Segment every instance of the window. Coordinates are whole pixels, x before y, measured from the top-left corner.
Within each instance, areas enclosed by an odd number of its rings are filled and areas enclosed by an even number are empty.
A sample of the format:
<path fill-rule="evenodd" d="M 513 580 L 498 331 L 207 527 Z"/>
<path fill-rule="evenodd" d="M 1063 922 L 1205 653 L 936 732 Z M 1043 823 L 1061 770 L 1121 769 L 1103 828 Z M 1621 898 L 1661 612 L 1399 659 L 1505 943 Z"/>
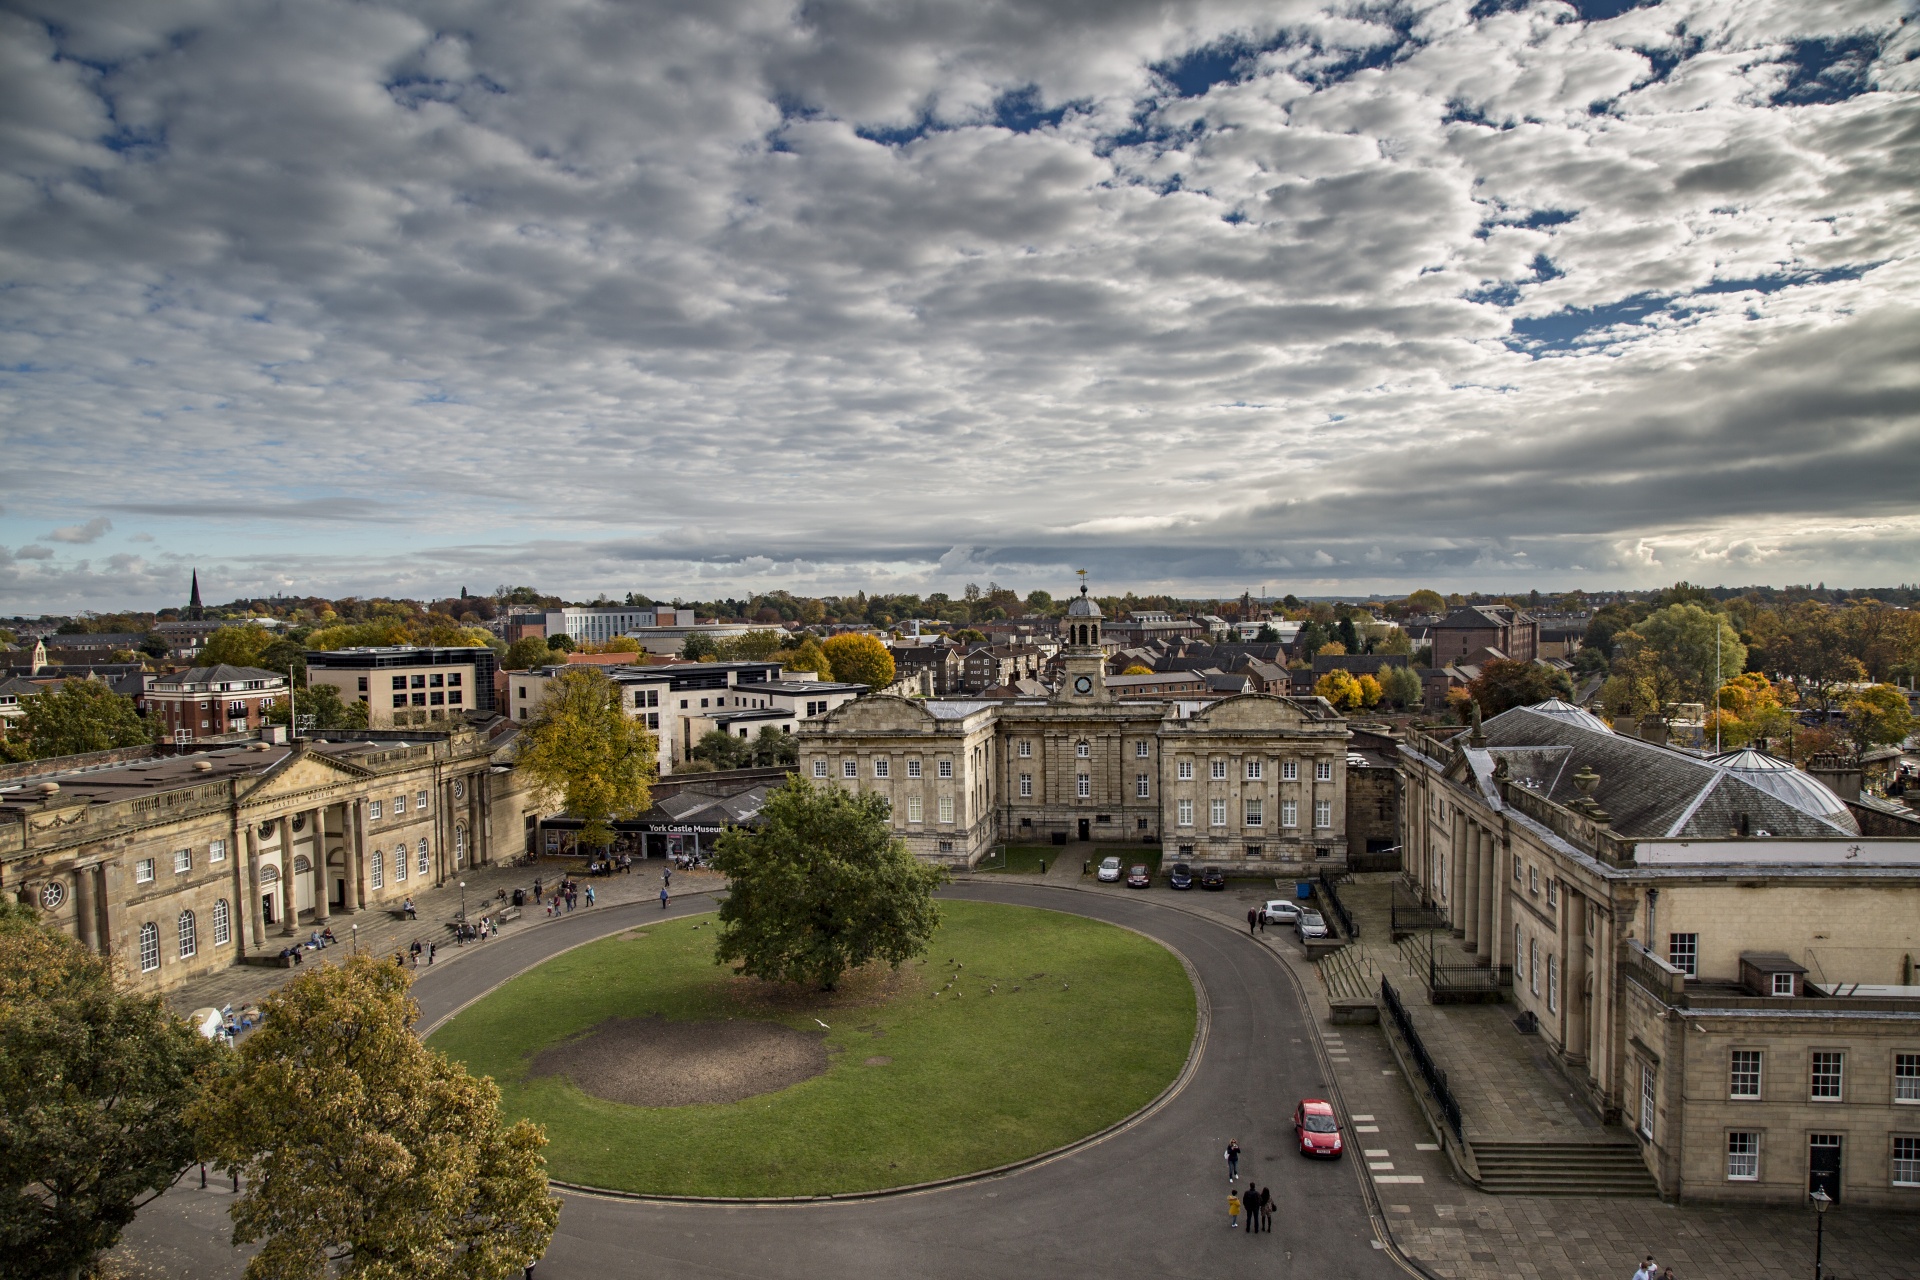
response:
<path fill-rule="evenodd" d="M 373 800 L 369 802 L 369 820 L 378 820 L 382 818 L 383 814 L 383 802 L 378 800 Z"/>
<path fill-rule="evenodd" d="M 1315 805 L 1315 812 L 1314 821 L 1316 829 L 1326 829 L 1332 827 L 1331 816 L 1332 802 L 1328 800 L 1316 800 Z"/>
<path fill-rule="evenodd" d="M 949 839 L 945 839 L 937 841 L 937 849 L 939 853 L 946 854 L 950 854 L 954 852 L 954 842 Z"/>
<path fill-rule="evenodd" d="M 1328 761 L 1318 761 L 1315 765 L 1315 780 L 1320 781 L 1331 781 L 1333 774 L 1333 764 Z"/>
<path fill-rule="evenodd" d="M 1249 859 L 1260 859 L 1263 855 L 1263 845 L 1255 843 L 1249 843 L 1244 846 L 1245 856 Z"/>
<path fill-rule="evenodd" d="M 525 685 L 519 685 L 517 688 L 517 697 L 521 700 L 525 700 L 527 695 L 527 689 Z"/>
<path fill-rule="evenodd" d="M 160 964 L 160 954 L 157 925 L 150 922 L 141 925 L 138 936 L 139 962 L 141 972 L 145 973 L 157 970 Z"/>
<path fill-rule="evenodd" d="M 175 850 L 173 857 L 173 869 L 176 874 L 188 872 L 192 869 L 192 859 L 190 849 Z"/>
<path fill-rule="evenodd" d="M 458 672 L 448 673 L 446 680 L 447 687 L 454 688 L 460 687 L 462 683 L 462 673 Z"/>
<path fill-rule="evenodd" d="M 1517 856 L 1513 859 L 1512 868 L 1512 877 L 1516 884 L 1521 882 L 1522 876 L 1522 863 Z"/>
<path fill-rule="evenodd" d="M 407 812 L 407 803 L 406 796 L 403 794 L 395 797 L 393 804 L 392 811 L 396 817 Z"/>
<path fill-rule="evenodd" d="M 1840 1101 L 1842 1097 L 1844 1054 L 1836 1051 L 1813 1051 L 1812 1056 L 1810 1091 L 1810 1099 L 1814 1101 Z"/>
<path fill-rule="evenodd" d="M 906 818 L 909 823 L 916 824 L 923 822 L 923 799 L 916 795 L 907 797 L 906 806 Z"/>
<path fill-rule="evenodd" d="M 828 775 L 828 762 L 823 759 L 818 759 L 813 762 L 813 777 L 825 779 Z"/>
<path fill-rule="evenodd" d="M 1077 758 L 1090 758 L 1090 744 L 1083 740 L 1076 743 L 1075 750 L 1075 754 Z"/>
<path fill-rule="evenodd" d="M 1729 1082 L 1729 1097 L 1737 1099 L 1757 1099 L 1761 1098 L 1762 1068 L 1762 1052 L 1757 1050 L 1732 1050 L 1730 1057 Z"/>
<path fill-rule="evenodd" d="M 384 887 L 384 875 L 385 865 L 383 852 L 376 848 L 372 853 L 370 871 L 370 879 L 372 888 L 379 889 Z"/>
<path fill-rule="evenodd" d="M 951 759 L 942 759 L 937 762 L 937 777 L 945 779 L 953 778 L 953 763 Z"/>
<path fill-rule="evenodd" d="M 1245 763 L 1245 776 L 1247 780 L 1261 780 L 1263 776 L 1263 761 L 1258 759 L 1247 759 Z"/>
<path fill-rule="evenodd" d="M 391 688 L 395 690 L 403 690 L 407 687 L 406 676 L 394 676 L 391 680 Z"/>
<path fill-rule="evenodd" d="M 1150 798 L 1150 785 L 1149 774 L 1139 772 L 1136 776 L 1136 799 L 1144 799 Z"/>
<path fill-rule="evenodd" d="M 135 861 L 135 880 L 137 884 L 152 883 L 155 877 L 154 859 L 149 858 Z"/>
<path fill-rule="evenodd" d="M 1528 940 L 1528 963 L 1530 974 L 1530 991 L 1536 996 L 1540 994 L 1541 987 L 1540 982 L 1541 976 L 1540 972 L 1538 938 Z"/>
<path fill-rule="evenodd" d="M 911 779 L 919 779 L 922 775 L 922 768 L 921 761 L 917 759 L 909 759 L 906 764 L 907 772 L 907 776 Z"/>
<path fill-rule="evenodd" d="M 445 682 L 443 673 L 432 673 L 430 680 L 430 686 L 436 688 L 444 688 Z"/>
<path fill-rule="evenodd" d="M 1791 997 L 1795 995 L 1796 986 L 1795 975 L 1790 972 L 1772 974 L 1771 988 L 1773 995 L 1779 997 Z"/>
<path fill-rule="evenodd" d="M 1177 825 L 1184 827 L 1189 827 L 1193 825 L 1193 801 L 1189 799 L 1180 799 L 1177 803 Z"/>
<path fill-rule="evenodd" d="M 886 779 L 890 777 L 890 760 L 886 758 L 880 758 L 875 760 L 873 764 L 874 776 L 879 779 Z"/>
<path fill-rule="evenodd" d="M 1246 799 L 1245 806 L 1244 825 L 1248 827 L 1260 827 L 1264 825 L 1264 810 L 1263 801 L 1256 799 Z"/>
<path fill-rule="evenodd" d="M 1549 908 L 1557 905 L 1558 898 L 1557 891 L 1557 880 L 1550 877 L 1546 884 L 1546 902 Z"/>
<path fill-rule="evenodd" d="M 1215 759 L 1210 762 L 1210 778 L 1214 780 L 1225 780 L 1227 776 L 1227 762 L 1223 759 Z"/>
<path fill-rule="evenodd" d="M 658 712 L 649 712 L 646 717 L 647 728 L 651 730 L 658 730 L 660 727 L 660 716 Z"/>
<path fill-rule="evenodd" d="M 419 842 L 417 849 L 417 869 L 419 874 L 424 876 L 429 873 L 430 857 L 427 839 L 422 838 Z M 456 833 L 456 840 L 457 862 L 464 853 L 464 829 L 458 829 Z"/>
<path fill-rule="evenodd" d="M 1182 760 L 1177 763 L 1177 777 L 1181 780 L 1191 780 L 1194 775 L 1192 762 L 1188 760 Z"/>
<path fill-rule="evenodd" d="M 1557 1012 L 1559 1001 L 1559 977 L 1557 957 L 1550 954 L 1547 963 L 1547 996 L 1548 1008 L 1550 1012 Z"/>
<path fill-rule="evenodd" d="M 938 798 L 937 805 L 938 822 L 943 823 L 952 823 L 954 819 L 954 801 L 951 795 L 943 795 Z"/>
<path fill-rule="evenodd" d="M 1522 948 L 1523 940 L 1521 924 L 1516 923 L 1514 928 L 1513 954 L 1515 970 L 1514 976 L 1516 980 L 1523 980 L 1525 976 L 1525 959 Z M 1469 901 L 1473 901 L 1470 893 Z"/>
<path fill-rule="evenodd" d="M 1656 1068 L 1649 1064 L 1643 1064 L 1641 1070 L 1641 1082 L 1640 1113 L 1638 1119 L 1638 1130 L 1641 1136 L 1651 1140 L 1653 1136 L 1654 1122 L 1654 1113 L 1656 1102 Z"/>
<path fill-rule="evenodd" d="M 1136 743 L 1135 748 L 1135 755 L 1137 759 L 1144 759 L 1149 758 L 1150 750 L 1150 745 L 1147 741 L 1143 740 Z"/>
<path fill-rule="evenodd" d="M 422 689 L 426 687 L 426 679 L 424 674 L 418 674 L 411 676 L 411 688 Z"/>
<path fill-rule="evenodd" d="M 406 694 L 401 693 L 393 695 L 392 704 L 394 708 L 405 708 L 408 704 L 408 698 Z"/>
<path fill-rule="evenodd" d="M 209 864 L 223 862 L 226 856 L 226 848 L 224 840 L 214 840 L 209 843 L 208 850 L 208 860 Z"/>
<path fill-rule="evenodd" d="M 1892 1139 L 1892 1182 L 1895 1187 L 1920 1187 L 1920 1137 L 1897 1136 Z"/>
<path fill-rule="evenodd" d="M 177 920 L 178 955 L 182 959 L 191 958 L 197 954 L 197 922 L 194 914 L 190 909 L 181 912 Z"/>
<path fill-rule="evenodd" d="M 1669 935 L 1669 963 L 1691 978 L 1698 977 L 1697 967 L 1698 933 L 1674 933 Z"/>
<path fill-rule="evenodd" d="M 1731 1181 L 1753 1181 L 1758 1179 L 1759 1157 L 1759 1133 L 1751 1131 L 1730 1131 L 1727 1136 L 1727 1179 Z"/>
<path fill-rule="evenodd" d="M 1032 754 L 1032 745 L 1030 741 L 1023 740 L 1017 743 L 1017 755 L 1021 758 L 1030 758 Z"/>
<path fill-rule="evenodd" d="M 242 700 L 234 700 L 229 703 L 229 716 L 245 718 L 247 711 L 247 703 Z"/>
<path fill-rule="evenodd" d="M 1298 822 L 1298 805 L 1296 801 L 1289 799 L 1281 801 L 1281 824 L 1283 828 L 1297 828 Z"/>
<path fill-rule="evenodd" d="M 428 800 L 429 794 L 427 790 L 421 790 L 417 793 L 416 800 L 416 811 L 421 812 L 425 812 L 428 808 Z"/>
<path fill-rule="evenodd" d="M 213 943 L 216 947 L 227 945 L 231 942 L 231 920 L 229 903 L 224 899 L 217 899 L 212 910 Z"/>
<path fill-rule="evenodd" d="M 1019 777 L 1019 797 L 1024 798 L 1031 798 L 1033 794 L 1033 779 L 1031 773 L 1021 773 Z"/>
<path fill-rule="evenodd" d="M 393 870 L 393 879 L 397 882 L 405 881 L 408 877 L 409 867 L 409 861 L 406 855 L 406 849 L 403 844 L 396 852 Z"/>
<path fill-rule="evenodd" d="M 1078 774 L 1076 780 L 1076 794 L 1078 798 L 1090 798 L 1091 791 L 1090 786 L 1091 782 L 1090 775 L 1084 774 Z"/>
<path fill-rule="evenodd" d="M 1227 825 L 1227 801 L 1222 798 L 1215 798 L 1210 803 L 1210 815 L 1211 825 L 1215 827 L 1223 827 Z"/>
<path fill-rule="evenodd" d="M 1899 1103 L 1920 1103 L 1920 1053 L 1896 1053 L 1894 1061 L 1894 1102 Z"/>
<path fill-rule="evenodd" d="M 362 676 L 357 678 L 357 690 L 362 693 L 367 692 L 369 687 L 369 681 L 367 676 Z"/>
<path fill-rule="evenodd" d="M 1283 781 L 1296 781 L 1299 775 L 1298 762 L 1293 760 L 1289 760 L 1282 763 L 1281 768 L 1281 777 Z"/>
<path fill-rule="evenodd" d="M 1539 891 L 1539 879 L 1537 867 L 1529 865 L 1527 870 L 1529 893 L 1536 895 Z"/>
<path fill-rule="evenodd" d="M 849 779 L 857 778 L 857 761 L 852 759 L 848 759 L 842 762 L 842 777 Z"/>

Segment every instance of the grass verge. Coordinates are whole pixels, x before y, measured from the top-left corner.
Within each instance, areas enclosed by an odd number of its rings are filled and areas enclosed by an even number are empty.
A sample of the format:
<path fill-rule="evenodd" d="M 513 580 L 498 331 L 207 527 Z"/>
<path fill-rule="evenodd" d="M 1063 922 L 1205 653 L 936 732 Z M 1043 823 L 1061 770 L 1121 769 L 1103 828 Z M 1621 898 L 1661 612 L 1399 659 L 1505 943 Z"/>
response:
<path fill-rule="evenodd" d="M 581 947 L 515 979 L 445 1024 L 429 1043 L 501 1083 L 506 1114 L 528 1116 L 547 1126 L 550 1174 L 561 1180 L 655 1194 L 763 1196 L 865 1191 L 958 1175 L 1042 1152 L 1105 1127 L 1150 1101 L 1179 1072 L 1195 1031 L 1195 995 L 1176 956 L 1138 934 L 1084 918 L 1031 908 L 947 900 L 928 962 L 885 984 L 892 994 L 861 1004 L 860 983 L 835 996 L 767 991 L 712 964 L 712 916 L 675 919 Z M 656 1015 L 685 1020 L 757 1017 L 824 1032 L 832 1064 L 824 1074 L 776 1092 L 726 1104 L 646 1109 L 595 1098 L 569 1079 L 530 1077 L 526 1065 L 540 1049 L 614 1018 Z"/>

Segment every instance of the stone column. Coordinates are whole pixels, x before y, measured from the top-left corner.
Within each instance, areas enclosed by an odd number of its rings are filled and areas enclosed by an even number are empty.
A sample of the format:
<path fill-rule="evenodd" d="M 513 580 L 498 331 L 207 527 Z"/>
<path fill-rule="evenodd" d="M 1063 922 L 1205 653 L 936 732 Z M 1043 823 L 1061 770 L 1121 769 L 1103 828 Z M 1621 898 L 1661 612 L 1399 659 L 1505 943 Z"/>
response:
<path fill-rule="evenodd" d="M 1453 863 L 1448 873 L 1449 888 L 1448 919 L 1455 936 L 1464 936 L 1464 924 L 1466 903 L 1469 896 L 1466 886 L 1470 883 L 1467 877 L 1468 854 L 1467 845 L 1467 821 L 1464 814 L 1456 811 L 1453 818 L 1452 835 L 1449 852 Z"/>
<path fill-rule="evenodd" d="M 295 937 L 298 928 L 297 883 L 294 861 L 291 816 L 283 813 L 275 819 L 280 846 L 283 917 L 282 936 Z"/>
<path fill-rule="evenodd" d="M 1484 849 L 1478 824 L 1469 823 L 1465 828 L 1464 846 L 1458 855 L 1463 859 L 1465 891 L 1455 917 L 1466 950 L 1473 951 L 1478 947 L 1480 935 L 1480 895 L 1481 863 Z"/>
<path fill-rule="evenodd" d="M 307 811 L 306 815 L 312 832 L 313 849 L 314 921 L 316 925 L 324 924 L 330 920 L 330 887 L 328 883 L 326 836 L 324 825 L 324 809 L 317 807 Z"/>
<path fill-rule="evenodd" d="M 78 940 L 90 952 L 99 952 L 98 908 L 95 891 L 95 867 L 85 866 L 76 869 L 75 898 L 75 909 Z"/>
<path fill-rule="evenodd" d="M 100 953 L 109 956 L 115 953 L 115 939 L 122 920 L 115 906 L 117 891 L 113 888 L 122 874 L 118 864 L 113 862 L 102 862 L 95 869 L 96 880 L 95 887 Z"/>
<path fill-rule="evenodd" d="M 1480 934 L 1479 952 L 1491 966 L 1496 964 L 1500 941 L 1498 904 L 1500 893 L 1501 875 L 1499 842 L 1492 830 L 1482 829 L 1480 835 L 1482 849 L 1479 916 Z"/>
<path fill-rule="evenodd" d="M 1562 884 L 1562 916 L 1560 925 L 1563 947 L 1563 1052 L 1570 1061 L 1584 1062 L 1588 1044 L 1587 1010 L 1589 1002 L 1584 991 L 1588 971 L 1586 953 L 1587 941 L 1586 932 L 1588 908 L 1585 898 L 1570 891 Z"/>
<path fill-rule="evenodd" d="M 259 840 L 256 823 L 250 820 L 245 823 L 245 852 L 247 892 L 243 907 L 253 950 L 265 951 L 265 932 L 260 871 Z"/>
<path fill-rule="evenodd" d="M 368 906 L 366 839 L 366 802 L 362 797 L 347 802 L 345 816 L 348 832 L 348 852 L 350 891 L 355 911 L 364 909 Z"/>

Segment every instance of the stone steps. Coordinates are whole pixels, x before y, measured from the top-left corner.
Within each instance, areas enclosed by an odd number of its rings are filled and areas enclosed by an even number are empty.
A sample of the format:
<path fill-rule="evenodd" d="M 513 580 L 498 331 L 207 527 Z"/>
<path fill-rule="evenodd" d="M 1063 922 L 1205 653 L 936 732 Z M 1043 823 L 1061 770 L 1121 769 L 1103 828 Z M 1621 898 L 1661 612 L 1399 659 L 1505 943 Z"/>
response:
<path fill-rule="evenodd" d="M 1492 1194 L 1657 1197 L 1657 1184 L 1647 1170 L 1637 1144 L 1630 1142 L 1511 1142 L 1475 1140 L 1471 1145 L 1480 1176 L 1480 1188 Z"/>

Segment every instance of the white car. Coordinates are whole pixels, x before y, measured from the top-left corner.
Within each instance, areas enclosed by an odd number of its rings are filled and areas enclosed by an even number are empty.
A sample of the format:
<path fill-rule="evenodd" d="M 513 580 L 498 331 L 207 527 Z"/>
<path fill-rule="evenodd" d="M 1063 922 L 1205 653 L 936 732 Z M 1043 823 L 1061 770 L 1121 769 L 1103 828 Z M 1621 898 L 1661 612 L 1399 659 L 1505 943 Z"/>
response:
<path fill-rule="evenodd" d="M 1298 919 L 1301 909 L 1294 900 L 1268 900 L 1263 907 L 1264 922 L 1271 924 L 1292 924 Z"/>
<path fill-rule="evenodd" d="M 1318 912 L 1310 910 L 1299 911 L 1295 924 L 1298 935 L 1303 941 L 1310 938 L 1324 938 L 1330 935 L 1323 918 Z"/>
<path fill-rule="evenodd" d="M 1097 870 L 1097 879 L 1101 882 L 1118 882 L 1122 877 L 1122 865 L 1119 856 L 1110 856 L 1103 859 Z"/>

